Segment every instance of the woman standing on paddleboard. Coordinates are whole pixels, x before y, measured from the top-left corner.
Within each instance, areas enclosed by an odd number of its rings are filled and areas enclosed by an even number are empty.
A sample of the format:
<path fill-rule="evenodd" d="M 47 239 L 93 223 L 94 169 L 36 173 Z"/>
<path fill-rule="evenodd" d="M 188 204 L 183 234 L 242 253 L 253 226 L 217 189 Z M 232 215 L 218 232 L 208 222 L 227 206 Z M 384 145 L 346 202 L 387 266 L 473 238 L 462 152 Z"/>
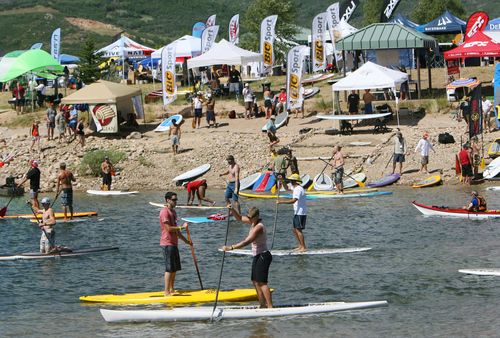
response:
<path fill-rule="evenodd" d="M 246 217 L 241 216 L 236 210 L 232 208 L 232 204 L 227 206 L 232 212 L 236 220 L 252 225 L 246 239 L 232 246 L 223 246 L 222 251 L 230 251 L 236 249 L 242 248 L 252 243 L 253 259 L 251 277 L 252 282 L 256 290 L 260 304 L 260 308 L 273 308 L 272 297 L 270 289 L 268 285 L 268 274 L 270 265 L 272 261 L 272 256 L 267 246 L 267 232 L 262 220 L 259 216 L 259 209 L 256 207 L 251 207 L 248 211 Z"/>

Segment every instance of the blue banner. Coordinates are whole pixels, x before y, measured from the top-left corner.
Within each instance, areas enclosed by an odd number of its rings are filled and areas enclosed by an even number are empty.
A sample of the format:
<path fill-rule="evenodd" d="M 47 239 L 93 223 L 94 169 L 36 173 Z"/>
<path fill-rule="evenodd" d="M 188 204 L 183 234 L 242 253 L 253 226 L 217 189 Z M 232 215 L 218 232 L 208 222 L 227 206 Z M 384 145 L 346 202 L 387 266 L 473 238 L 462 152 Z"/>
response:
<path fill-rule="evenodd" d="M 498 105 L 500 105 L 500 64 L 499 62 L 496 66 L 494 76 L 494 105 L 495 117 L 498 128 L 500 129 L 500 124 L 498 118 L 499 108 L 498 110 Z"/>

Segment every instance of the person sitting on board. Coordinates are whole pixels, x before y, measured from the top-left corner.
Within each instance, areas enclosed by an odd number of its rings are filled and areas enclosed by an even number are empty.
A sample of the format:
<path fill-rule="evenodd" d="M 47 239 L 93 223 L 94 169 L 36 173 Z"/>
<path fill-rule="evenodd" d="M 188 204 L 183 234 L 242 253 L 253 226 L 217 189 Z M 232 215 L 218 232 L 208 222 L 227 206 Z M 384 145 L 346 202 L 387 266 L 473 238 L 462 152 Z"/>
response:
<path fill-rule="evenodd" d="M 270 120 L 266 125 L 267 133 L 268 136 L 270 141 L 269 146 L 269 153 L 271 153 L 272 147 L 281 141 L 276 137 L 276 131 L 277 129 L 275 123 L 276 117 L 275 115 L 271 115 Z"/>
<path fill-rule="evenodd" d="M 36 213 L 43 211 L 41 220 L 39 224 L 46 231 L 42 231 L 40 242 L 40 253 L 50 253 L 52 250 L 52 248 L 55 244 L 55 232 L 52 227 L 56 224 L 55 215 L 53 210 L 50 206 L 50 198 L 44 197 L 41 202 L 43 209 L 44 210 L 40 210 L 36 205 L 32 205 L 31 201 L 27 200 L 26 203 L 30 205 Z"/>
<path fill-rule="evenodd" d="M 192 182 L 185 182 L 181 185 L 186 187 L 188 192 L 188 197 L 187 201 L 186 206 L 192 206 L 194 201 L 195 193 L 198 199 L 198 206 L 202 206 L 202 200 L 211 203 L 211 206 L 215 206 L 216 202 L 205 197 L 205 192 L 207 188 L 207 184 L 205 179 L 201 180 Z"/>
<path fill-rule="evenodd" d="M 306 225 L 306 195 L 304 190 L 302 186 L 299 184 L 303 183 L 298 174 L 292 174 L 285 182 L 290 181 L 292 185 L 291 189 L 286 183 L 284 186 L 286 190 L 291 190 L 293 195 L 291 200 L 284 201 L 279 199 L 275 202 L 278 204 L 293 204 L 294 211 L 293 226 L 293 231 L 299 244 L 298 248 L 293 249 L 293 251 L 302 252 L 307 251 L 305 244 L 304 236 L 302 232 Z"/>
<path fill-rule="evenodd" d="M 66 164 L 61 162 L 60 166 L 61 172 L 57 175 L 56 192 L 55 200 L 59 192 L 59 186 L 61 183 L 62 187 L 61 204 L 64 215 L 63 222 L 65 222 L 68 220 L 67 213 L 67 207 L 69 207 L 70 213 L 70 219 L 72 220 L 74 219 L 73 212 L 73 195 L 72 182 L 76 182 L 76 179 L 70 170 L 66 170 Z"/>
<path fill-rule="evenodd" d="M 479 211 L 483 212 L 487 210 L 487 205 L 485 200 L 484 197 L 479 195 L 477 191 L 473 190 L 471 193 L 472 197 L 472 199 L 468 206 L 461 208 L 470 211 L 479 212 Z"/>
<path fill-rule="evenodd" d="M 344 164 L 344 160 L 343 156 L 340 151 L 341 151 L 341 146 L 338 145 L 333 148 L 333 161 L 329 163 L 332 169 L 332 180 L 335 183 L 338 194 L 344 194 L 343 186 L 343 182 L 344 170 L 343 166 Z"/>
<path fill-rule="evenodd" d="M 161 231 L 161 236 L 160 243 L 165 261 L 165 272 L 164 276 L 165 284 L 165 291 L 164 296 L 167 297 L 171 296 L 175 291 L 174 284 L 176 272 L 181 270 L 181 266 L 180 257 L 178 249 L 178 238 L 179 238 L 189 245 L 193 244 L 182 235 L 181 230 L 188 228 L 188 223 L 186 222 L 181 226 L 177 226 L 177 215 L 174 209 L 177 203 L 177 194 L 173 192 L 167 192 L 165 195 L 166 206 L 161 210 L 159 216 Z"/>
<path fill-rule="evenodd" d="M 112 179 L 113 165 L 110 161 L 109 157 L 105 155 L 105 161 L 101 163 L 101 167 L 103 180 L 102 190 L 104 191 L 111 190 Z"/>
<path fill-rule="evenodd" d="M 396 137 L 393 142 L 393 169 L 392 174 L 394 174 L 396 167 L 396 163 L 399 163 L 399 174 L 402 175 L 402 166 L 404 161 L 405 163 L 405 157 L 407 150 L 407 146 L 406 141 L 403 137 L 401 132 L 398 131 Z"/>
<path fill-rule="evenodd" d="M 230 198 L 232 198 L 235 206 L 238 213 L 240 213 L 240 204 L 238 200 L 238 196 L 240 185 L 239 179 L 240 169 L 238 164 L 236 164 L 235 160 L 233 155 L 228 155 L 226 159 L 229 165 L 229 169 L 218 175 L 221 177 L 229 174 L 229 182 L 225 194 L 225 199 L 227 206 L 231 205 Z"/>
<path fill-rule="evenodd" d="M 470 150 L 470 147 L 468 143 L 463 144 L 463 150 L 459 152 L 459 158 L 461 167 L 462 175 L 462 179 L 463 185 L 470 185 L 472 180 L 473 175 L 472 168 L 471 163 L 472 165 L 472 158 Z"/>
<path fill-rule="evenodd" d="M 172 120 L 172 123 L 169 128 L 169 132 L 168 135 L 171 139 L 171 144 L 174 157 L 178 152 L 178 148 L 180 144 L 181 132 L 180 125 L 177 124 L 175 120 Z"/>
<path fill-rule="evenodd" d="M 233 209 L 231 205 L 227 205 L 234 216 L 236 220 L 251 225 L 249 233 L 246 239 L 234 245 L 226 246 L 221 247 L 223 251 L 230 251 L 236 249 L 242 248 L 252 243 L 253 259 L 251 273 L 251 279 L 256 291 L 260 304 L 260 308 L 273 308 L 272 295 L 268 283 L 269 268 L 272 261 L 272 255 L 267 246 L 267 232 L 257 207 L 251 207 L 247 212 L 246 217 L 240 215 L 237 211 Z"/>

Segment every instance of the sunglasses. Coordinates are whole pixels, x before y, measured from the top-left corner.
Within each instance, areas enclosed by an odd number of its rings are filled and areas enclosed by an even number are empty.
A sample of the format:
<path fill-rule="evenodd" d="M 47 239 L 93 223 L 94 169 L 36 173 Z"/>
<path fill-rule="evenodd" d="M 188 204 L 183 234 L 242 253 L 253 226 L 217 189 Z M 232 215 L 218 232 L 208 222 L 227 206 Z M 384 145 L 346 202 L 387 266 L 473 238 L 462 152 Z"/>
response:
<path fill-rule="evenodd" d="M 175 198 L 173 199 L 169 199 L 172 201 L 177 201 L 179 199 Z"/>
<path fill-rule="evenodd" d="M 247 218 L 251 219 L 255 217 L 257 215 L 251 216 L 247 214 Z"/>

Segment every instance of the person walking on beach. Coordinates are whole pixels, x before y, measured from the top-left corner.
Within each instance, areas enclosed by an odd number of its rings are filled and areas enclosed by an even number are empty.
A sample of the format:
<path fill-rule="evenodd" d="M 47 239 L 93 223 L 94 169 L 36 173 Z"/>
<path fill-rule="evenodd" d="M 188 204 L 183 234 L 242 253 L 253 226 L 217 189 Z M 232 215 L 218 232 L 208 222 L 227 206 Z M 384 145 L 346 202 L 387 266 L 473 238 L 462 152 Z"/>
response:
<path fill-rule="evenodd" d="M 217 126 L 214 109 L 215 105 L 215 99 L 212 94 L 208 94 L 208 98 L 206 102 L 207 109 L 206 114 L 206 120 L 209 128 L 212 127 L 216 128 Z M 213 122 L 213 124 L 210 123 Z"/>
<path fill-rule="evenodd" d="M 39 154 L 41 152 L 40 145 L 40 138 L 39 127 L 40 121 L 36 121 L 31 125 L 30 129 L 29 134 L 30 132 L 32 142 L 29 150 L 29 153 L 32 154 L 32 151 L 35 144 L 37 145 L 37 150 Z"/>
<path fill-rule="evenodd" d="M 423 137 L 419 142 L 414 152 L 416 155 L 416 153 L 420 148 L 421 150 L 421 168 L 419 171 L 420 175 L 425 169 L 425 171 L 428 175 L 429 173 L 427 166 L 429 161 L 429 149 L 431 149 L 435 154 L 435 151 L 433 147 L 428 139 L 428 133 L 424 133 Z"/>
<path fill-rule="evenodd" d="M 211 203 L 211 206 L 214 206 L 216 202 L 205 197 L 205 192 L 207 188 L 207 184 L 205 179 L 201 180 L 192 182 L 184 182 L 182 185 L 187 188 L 188 196 L 186 206 L 192 206 L 194 202 L 195 193 L 198 200 L 198 206 L 202 206 L 202 200 Z"/>
<path fill-rule="evenodd" d="M 178 249 L 178 237 L 187 244 L 192 245 L 182 234 L 181 231 L 188 228 L 188 223 L 186 222 L 181 226 L 177 226 L 177 215 L 174 209 L 177 203 L 177 194 L 173 192 L 167 192 L 165 195 L 166 206 L 161 210 L 159 216 L 161 231 L 160 245 L 162 249 L 165 262 L 165 271 L 164 275 L 165 287 L 164 296 L 168 297 L 175 293 L 174 284 L 177 271 L 181 271 L 181 266 L 180 257 Z"/>
<path fill-rule="evenodd" d="M 282 155 L 284 155 L 284 151 L 282 149 L 278 150 L 277 155 L 273 160 L 273 164 L 271 165 L 271 169 L 274 173 L 276 180 L 282 182 L 286 175 L 286 167 L 287 169 L 286 162 L 286 158 Z"/>
<path fill-rule="evenodd" d="M 373 114 L 373 107 L 372 103 L 375 99 L 375 95 L 370 92 L 370 89 L 365 89 L 365 93 L 363 96 L 363 100 L 365 104 L 365 114 Z M 367 123 L 368 126 L 370 126 L 372 122 L 372 121 L 370 118 Z"/>
<path fill-rule="evenodd" d="M 332 179 L 335 183 L 338 194 L 344 194 L 343 186 L 343 182 L 344 170 L 343 166 L 344 164 L 344 160 L 343 156 L 341 152 L 341 146 L 338 145 L 333 148 L 333 161 L 329 163 L 332 169 Z"/>
<path fill-rule="evenodd" d="M 72 134 L 74 140 L 75 138 L 76 140 L 76 127 L 78 123 L 78 111 L 75 107 L 74 105 L 70 105 L 69 110 L 70 110 L 70 114 L 68 126 L 70 133 L 70 137 Z"/>
<path fill-rule="evenodd" d="M 269 146 L 269 153 L 271 153 L 271 151 L 274 145 L 278 144 L 281 141 L 277 138 L 276 133 L 277 129 L 275 124 L 276 116 L 271 114 L 270 121 L 266 124 L 267 134 L 270 141 Z"/>
<path fill-rule="evenodd" d="M 459 158 L 461 167 L 462 175 L 462 179 L 463 185 L 469 185 L 471 184 L 472 176 L 473 176 L 471 164 L 472 164 L 472 158 L 470 150 L 470 147 L 468 143 L 463 144 L 463 150 L 459 152 Z"/>
<path fill-rule="evenodd" d="M 238 164 L 236 164 L 235 160 L 233 155 L 228 155 L 226 159 L 229 165 L 228 169 L 218 176 L 221 177 L 225 175 L 229 175 L 229 182 L 225 194 L 225 199 L 227 206 L 231 205 L 230 197 L 232 199 L 237 212 L 241 213 L 240 209 L 240 205 L 238 199 L 239 188 L 240 184 L 239 179 L 240 169 Z"/>
<path fill-rule="evenodd" d="M 482 103 L 482 107 L 484 123 L 484 128 L 486 132 L 487 129 L 487 132 L 491 132 L 491 124 L 490 120 L 494 112 L 494 110 L 492 110 L 493 106 L 491 102 L 491 101 L 486 99 L 485 95 L 481 95 Z"/>
<path fill-rule="evenodd" d="M 396 164 L 399 163 L 399 174 L 402 175 L 402 166 L 404 161 L 405 163 L 405 156 L 407 152 L 407 146 L 406 141 L 403 137 L 401 132 L 397 132 L 396 138 L 394 139 L 393 144 L 393 167 L 392 174 L 394 174 L 396 168 Z"/>
<path fill-rule="evenodd" d="M 169 132 L 168 136 L 171 138 L 171 143 L 172 149 L 174 156 L 178 153 L 178 148 L 180 144 L 181 132 L 180 125 L 177 125 L 176 121 L 172 119 L 172 124 L 170 125 Z"/>
<path fill-rule="evenodd" d="M 285 200 L 277 200 L 276 203 L 279 204 L 293 204 L 294 211 L 293 226 L 293 230 L 299 245 L 299 246 L 292 251 L 303 252 L 307 251 L 305 244 L 304 236 L 302 232 L 306 225 L 306 196 L 305 192 L 303 188 L 300 184 L 302 181 L 298 174 L 294 174 L 287 178 L 291 183 L 292 185 L 291 189 L 286 183 L 284 186 L 286 190 L 292 190 L 292 199 L 284 201 Z"/>
<path fill-rule="evenodd" d="M 19 184 L 19 186 L 23 185 L 29 178 L 30 182 L 30 197 L 32 205 L 39 209 L 38 193 L 40 188 L 40 175 L 41 173 L 38 167 L 38 162 L 35 160 L 30 160 L 30 169 L 23 179 Z"/>
<path fill-rule="evenodd" d="M 228 206 L 236 220 L 251 225 L 249 233 L 246 239 L 234 245 L 226 246 L 221 247 L 223 251 L 230 251 L 236 249 L 242 248 L 252 243 L 252 249 L 253 257 L 251 273 L 251 280 L 255 288 L 260 304 L 260 308 L 273 308 L 272 295 L 268 283 L 269 268 L 273 258 L 271 253 L 268 249 L 267 244 L 267 232 L 257 207 L 251 207 L 247 212 L 246 218 L 233 209 L 231 205 Z"/>
<path fill-rule="evenodd" d="M 46 110 L 46 115 L 47 135 L 49 141 L 54 139 L 54 135 L 55 123 L 56 112 L 53 107 L 54 107 L 54 103 L 50 103 L 50 107 Z"/>
<path fill-rule="evenodd" d="M 62 110 L 61 109 L 57 115 L 56 115 L 55 119 L 55 123 L 56 123 L 59 135 L 58 139 L 58 143 L 61 143 L 61 141 L 63 138 L 66 143 L 65 128 L 66 130 L 66 123 L 64 114 Z"/>
<path fill-rule="evenodd" d="M 69 208 L 70 214 L 70 219 L 72 220 L 74 219 L 73 214 L 73 195 L 72 182 L 76 182 L 75 178 L 71 171 L 66 170 L 66 164 L 61 162 L 60 167 L 60 172 L 57 176 L 56 191 L 55 200 L 59 192 L 59 186 L 62 186 L 61 200 L 62 210 L 64 214 L 63 222 L 68 221 L 67 212 L 67 208 Z"/>
<path fill-rule="evenodd" d="M 249 120 L 252 116 L 253 105 L 254 97 L 253 90 L 250 88 L 248 83 L 246 83 L 242 93 L 244 97 L 245 109 L 245 118 Z"/>
<path fill-rule="evenodd" d="M 109 157 L 105 155 L 105 161 L 101 163 L 101 167 L 103 179 L 103 183 L 102 190 L 104 191 L 111 190 L 112 179 L 113 165 L 110 161 Z"/>
<path fill-rule="evenodd" d="M 41 200 L 43 209 L 39 209 L 39 207 L 33 205 L 31 201 L 26 201 L 27 204 L 31 206 L 36 213 L 43 212 L 41 222 L 38 224 L 46 231 L 42 231 L 40 242 L 40 252 L 48 254 L 52 252 L 52 245 L 55 249 L 55 236 L 56 234 L 53 228 L 56 223 L 55 215 L 53 210 L 50 206 L 50 199 L 46 197 Z"/>
<path fill-rule="evenodd" d="M 77 125 L 76 129 L 77 141 L 74 147 L 75 152 L 77 147 L 80 143 L 83 151 L 84 150 L 85 144 L 85 134 L 84 129 L 85 117 L 81 117 Z"/>

